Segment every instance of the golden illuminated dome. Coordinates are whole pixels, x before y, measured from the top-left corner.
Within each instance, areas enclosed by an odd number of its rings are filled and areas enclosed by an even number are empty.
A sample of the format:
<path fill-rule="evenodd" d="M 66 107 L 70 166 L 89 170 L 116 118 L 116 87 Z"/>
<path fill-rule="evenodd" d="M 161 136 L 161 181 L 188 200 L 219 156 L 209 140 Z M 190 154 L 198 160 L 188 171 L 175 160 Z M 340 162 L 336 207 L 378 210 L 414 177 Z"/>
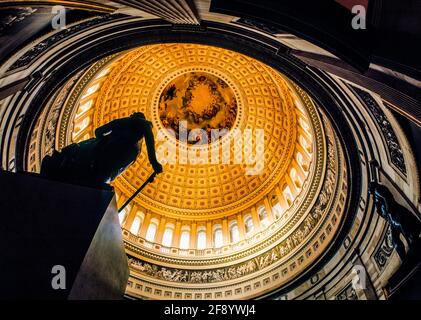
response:
<path fill-rule="evenodd" d="M 278 184 L 287 182 L 285 177 L 294 167 L 293 156 L 300 138 L 306 142 L 304 148 L 311 150 L 311 130 L 305 111 L 298 108 L 291 90 L 284 79 L 274 71 L 256 60 L 228 50 L 207 46 L 188 44 L 148 45 L 128 53 L 118 61 L 118 67 L 113 68 L 107 76 L 99 90 L 92 116 L 93 124 L 90 132 L 91 136 L 94 129 L 114 119 L 127 116 L 136 111 L 142 111 L 154 124 L 155 130 L 166 126 L 162 120 L 162 97 L 172 85 L 182 82 L 176 90 L 183 91 L 178 99 L 185 97 L 188 85 L 183 85 L 190 77 L 202 76 L 211 83 L 220 81 L 228 86 L 229 90 L 221 90 L 220 104 L 224 104 L 225 113 L 229 112 L 227 104 L 234 103 L 238 111 L 234 120 L 229 127 L 230 131 L 219 144 L 211 144 L 199 147 L 197 151 L 208 152 L 209 162 L 202 164 L 203 159 L 192 155 L 195 146 L 190 146 L 184 159 L 181 150 L 177 155 L 177 163 L 164 165 L 164 173 L 158 177 L 154 183 L 147 186 L 145 190 L 134 202 L 139 206 L 173 218 L 196 219 L 220 218 L 247 208 L 255 204 Z M 128 198 L 152 172 L 147 156 L 145 147 L 137 162 L 128 169 L 123 176 L 115 182 L 115 188 Z M 244 141 L 244 135 L 236 139 L 234 135 L 234 127 L 242 132 L 246 129 L 262 129 L 264 133 L 264 150 L 262 156 L 264 163 L 259 162 L 248 164 L 234 156 L 241 157 L 242 153 L 234 152 L 234 144 L 244 144 L 240 147 L 252 148 L 255 154 L 256 132 L 252 132 L 252 141 Z M 214 97 L 203 82 L 194 87 L 192 93 L 196 94 L 202 89 L 202 97 L 192 97 L 190 108 L 208 107 Z M 218 149 L 222 156 L 230 157 L 228 163 L 218 162 L 212 165 L 210 157 L 214 149 Z M 225 140 L 231 142 L 230 155 L 222 155 L 221 145 Z M 179 142 L 167 135 L 166 138 L 178 146 Z M 259 174 L 246 174 L 254 168 Z M 301 178 L 303 183 L 307 173 L 303 172 Z M 157 150 L 162 141 L 157 141 Z M 301 123 L 306 124 L 305 128 L 301 127 Z M 300 126 L 302 133 L 297 133 Z"/>
<path fill-rule="evenodd" d="M 158 158 L 163 165 L 163 173 L 144 189 L 120 215 L 127 252 L 130 258 L 131 276 L 128 294 L 159 299 L 158 293 L 168 289 L 172 298 L 192 298 L 192 290 L 207 289 L 196 298 L 219 298 L 228 281 L 232 298 L 252 297 L 279 286 L 298 274 L 317 258 L 329 243 L 341 219 L 346 198 L 346 169 L 343 165 L 343 153 L 329 122 L 303 90 L 280 73 L 259 61 L 236 52 L 211 46 L 182 43 L 148 45 L 102 59 L 91 67 L 78 81 L 67 99 L 58 127 L 58 147 L 93 137 L 95 129 L 113 120 L 141 111 L 153 124 Z M 135 192 L 152 173 L 145 145 L 135 163 L 113 182 L 119 207 Z M 137 289 L 147 284 L 152 288 L 146 296 Z M 221 130 L 221 135 L 212 140 L 212 130 Z M 203 129 L 204 135 L 195 135 L 196 129 Z"/>

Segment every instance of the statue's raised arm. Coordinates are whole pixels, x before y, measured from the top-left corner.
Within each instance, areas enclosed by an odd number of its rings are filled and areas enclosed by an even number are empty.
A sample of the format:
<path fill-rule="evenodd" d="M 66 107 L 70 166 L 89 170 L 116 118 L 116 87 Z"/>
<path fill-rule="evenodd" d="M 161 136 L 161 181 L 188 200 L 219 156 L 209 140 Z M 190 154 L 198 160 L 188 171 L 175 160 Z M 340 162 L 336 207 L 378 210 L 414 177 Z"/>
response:
<path fill-rule="evenodd" d="M 95 186 L 103 186 L 111 182 L 126 170 L 135 161 L 141 150 L 141 142 L 144 137 L 145 139 L 149 160 L 156 174 L 162 173 L 162 166 L 156 159 L 154 138 L 152 130 L 152 123 L 146 119 L 143 113 L 135 113 L 128 117 L 114 120 L 100 127 L 95 130 L 95 138 L 65 147 L 61 152 L 55 151 L 53 155 L 44 158 L 41 171 L 42 175 L 53 179 L 72 183 Z"/>
<path fill-rule="evenodd" d="M 147 148 L 148 157 L 149 161 L 153 168 L 156 173 L 161 173 L 162 171 L 162 166 L 158 161 L 156 157 L 155 146 L 154 136 L 152 130 L 152 125 L 153 124 L 148 121 L 146 121 L 144 135 Z"/>

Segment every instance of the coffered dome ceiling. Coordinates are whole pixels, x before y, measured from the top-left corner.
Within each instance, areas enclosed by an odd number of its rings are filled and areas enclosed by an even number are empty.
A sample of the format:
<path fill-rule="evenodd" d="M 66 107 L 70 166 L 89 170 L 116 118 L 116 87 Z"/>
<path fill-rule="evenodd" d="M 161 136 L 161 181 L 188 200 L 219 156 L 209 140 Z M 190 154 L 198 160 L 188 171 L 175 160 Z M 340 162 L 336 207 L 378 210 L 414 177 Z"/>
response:
<path fill-rule="evenodd" d="M 207 288 L 206 295 L 200 294 L 201 298 L 243 298 L 257 296 L 284 283 L 298 274 L 321 254 L 335 233 L 341 219 L 346 199 L 347 181 L 342 151 L 329 122 L 303 90 L 280 73 L 259 61 L 236 52 L 212 46 L 182 43 L 148 45 L 102 59 L 83 74 L 78 75 L 56 95 L 39 119 L 32 137 L 31 150 L 38 150 L 28 154 L 29 168 L 39 170 L 39 160 L 54 147 L 59 149 L 68 144 L 93 137 L 96 128 L 113 120 L 141 111 L 153 123 L 158 157 L 164 166 L 164 171 L 138 195 L 120 216 L 131 266 L 130 295 L 157 299 L 167 287 L 167 298 L 193 298 L 193 292 L 199 288 Z M 152 173 L 144 145 L 136 162 L 113 183 L 120 207 Z M 212 129 L 226 129 L 216 139 L 212 139 Z M 136 290 L 147 283 L 150 287 L 150 294 Z M 206 134 L 194 136 L 194 129 L 203 129 Z M 189 139 L 180 136 L 184 128 Z M 50 136 L 57 136 L 52 142 Z"/>
<path fill-rule="evenodd" d="M 192 163 L 197 160 L 190 156 L 183 160 L 179 151 L 177 165 L 172 164 L 164 166 L 164 173 L 152 184 L 148 185 L 143 193 L 134 202 L 139 205 L 175 218 L 180 217 L 189 219 L 218 218 L 256 203 L 277 184 L 285 181 L 285 175 L 292 169 L 294 154 L 299 135 L 298 128 L 306 133 L 302 135 L 311 146 L 312 136 L 306 112 L 297 108 L 295 96 L 287 83 L 280 75 L 256 60 L 231 51 L 214 47 L 189 44 L 167 44 L 146 46 L 128 53 L 117 62 L 117 66 L 109 73 L 99 89 L 91 119 L 93 126 L 88 134 L 92 135 L 94 129 L 114 119 L 125 117 L 136 111 L 144 112 L 147 118 L 153 121 L 155 130 L 164 127 L 160 112 L 162 105 L 162 95 L 183 76 L 182 82 L 196 74 L 208 74 L 207 81 L 220 80 L 228 86 L 222 93 L 228 97 L 221 97 L 222 103 L 235 103 L 235 116 L 230 126 L 230 131 L 224 140 L 231 140 L 229 164 L 210 164 L 212 148 L 221 153 L 222 142 L 199 147 L 204 152 L 208 152 L 209 160 L 208 164 Z M 264 167 L 259 174 L 247 174 L 246 170 L 255 164 L 235 164 L 234 143 L 246 144 L 243 138 L 233 139 L 233 129 L 245 130 L 259 128 L 264 130 Z M 125 196 L 130 196 L 152 172 L 147 157 L 146 149 L 144 148 L 137 162 L 115 183 L 115 187 Z M 298 122 L 300 118 L 309 128 L 304 131 Z M 175 146 L 183 147 L 182 143 L 168 137 Z M 206 96 L 208 89 L 202 84 L 201 94 Z M 250 146 L 255 153 L 255 140 Z M 82 121 L 87 118 L 79 117 L 76 122 Z M 187 90 L 183 87 L 177 91 Z M 178 98 L 182 98 L 184 91 Z M 190 145 L 189 149 L 196 149 Z"/>

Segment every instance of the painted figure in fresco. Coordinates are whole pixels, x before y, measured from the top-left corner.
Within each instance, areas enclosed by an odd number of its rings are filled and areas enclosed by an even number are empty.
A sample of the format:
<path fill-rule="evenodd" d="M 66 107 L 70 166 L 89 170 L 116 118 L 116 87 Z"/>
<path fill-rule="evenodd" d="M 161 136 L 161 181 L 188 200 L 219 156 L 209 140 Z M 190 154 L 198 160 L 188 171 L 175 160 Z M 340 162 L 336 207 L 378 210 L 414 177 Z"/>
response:
<path fill-rule="evenodd" d="M 141 150 L 141 145 L 144 137 L 146 144 L 149 161 L 154 170 L 157 174 L 162 172 L 162 167 L 156 158 L 154 142 L 154 138 L 152 130 L 152 123 L 145 119 L 144 113 L 133 113 L 130 117 L 114 120 L 96 129 L 94 138 L 67 146 L 61 152 L 55 151 L 51 156 L 47 156 L 43 159 L 41 169 L 41 175 L 50 179 L 71 183 L 96 187 L 109 188 L 108 184 L 120 175 L 135 161 Z"/>
<path fill-rule="evenodd" d="M 395 201 L 395 200 L 392 194 L 386 187 L 375 182 L 371 182 L 369 188 L 374 197 L 375 204 L 377 213 L 388 222 L 391 228 L 392 240 L 396 250 L 402 261 L 405 256 L 405 247 L 400 237 L 401 233 L 411 248 L 419 239 L 421 228 L 421 223 L 410 211 Z"/>

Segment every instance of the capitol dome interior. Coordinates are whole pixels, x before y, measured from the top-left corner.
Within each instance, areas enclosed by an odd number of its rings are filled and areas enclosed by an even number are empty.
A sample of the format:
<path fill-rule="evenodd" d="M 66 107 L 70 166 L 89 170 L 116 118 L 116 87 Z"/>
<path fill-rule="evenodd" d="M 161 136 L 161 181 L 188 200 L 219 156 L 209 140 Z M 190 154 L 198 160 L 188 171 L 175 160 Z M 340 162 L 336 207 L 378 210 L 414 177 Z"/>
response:
<path fill-rule="evenodd" d="M 142 1 L 50 1 L 1 1 L 0 41 L 5 44 L 0 51 L 0 172 L 8 179 L 18 179 L 16 192 L 31 179 L 42 179 L 43 160 L 70 146 L 94 140 L 100 127 L 140 112 L 152 125 L 157 158 L 163 171 L 155 176 L 147 145 L 141 141 L 137 159 L 110 184 L 111 204 L 124 257 L 123 267 L 128 269 L 121 298 L 152 300 L 354 300 L 421 299 L 420 242 L 421 221 L 420 178 L 421 150 L 416 141 L 421 137 L 420 72 L 409 46 L 420 36 L 420 23 L 401 23 L 415 18 L 421 7 L 412 0 L 412 10 L 393 11 L 398 5 L 375 1 L 327 1 L 323 4 L 288 1 L 284 5 L 269 1 L 172 0 Z M 71 201 L 83 207 L 83 196 L 100 191 L 77 185 L 65 187 L 59 198 L 74 191 Z M 356 29 L 351 26 L 356 5 L 367 9 L 366 28 Z M 52 198 L 60 193 L 61 181 L 45 182 Z M 384 45 L 392 34 L 403 49 L 399 52 Z M 79 226 L 91 224 L 88 202 Z M 66 17 L 65 26 L 54 26 L 62 9 Z M 105 283 L 114 277 L 85 261 L 81 264 L 108 274 Z M 53 217 L 59 219 L 60 203 L 55 200 Z M 48 207 L 34 205 L 34 214 L 42 214 Z M 7 189 L 6 182 L 0 176 L 1 187 Z M 41 194 L 41 189 L 33 191 L 35 199 Z M 63 237 L 73 242 L 71 233 Z M 373 192 L 374 183 L 382 187 Z M 378 204 L 382 196 L 386 206 Z"/>

